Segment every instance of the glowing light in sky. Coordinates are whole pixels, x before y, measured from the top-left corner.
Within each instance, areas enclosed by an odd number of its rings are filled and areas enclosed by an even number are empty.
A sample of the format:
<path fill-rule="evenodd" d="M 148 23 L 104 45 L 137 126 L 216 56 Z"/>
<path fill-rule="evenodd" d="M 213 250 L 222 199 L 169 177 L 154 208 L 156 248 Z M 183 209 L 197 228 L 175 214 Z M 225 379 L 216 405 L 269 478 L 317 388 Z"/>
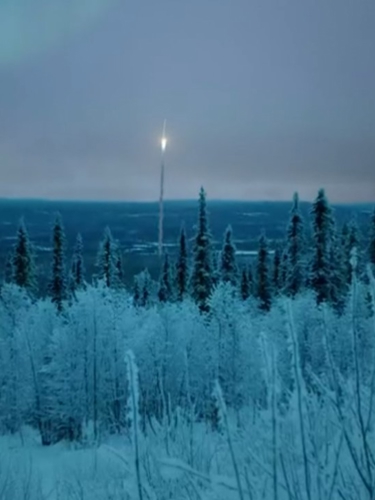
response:
<path fill-rule="evenodd" d="M 161 142 L 161 146 L 162 152 L 164 152 L 167 144 L 166 131 L 166 120 L 165 118 L 163 125 L 163 130 Z"/>
<path fill-rule="evenodd" d="M 71 36 L 92 24 L 112 4 L 118 0 L 0 0 L 0 65 L 17 63 L 38 54 L 43 53 L 66 42 Z"/>

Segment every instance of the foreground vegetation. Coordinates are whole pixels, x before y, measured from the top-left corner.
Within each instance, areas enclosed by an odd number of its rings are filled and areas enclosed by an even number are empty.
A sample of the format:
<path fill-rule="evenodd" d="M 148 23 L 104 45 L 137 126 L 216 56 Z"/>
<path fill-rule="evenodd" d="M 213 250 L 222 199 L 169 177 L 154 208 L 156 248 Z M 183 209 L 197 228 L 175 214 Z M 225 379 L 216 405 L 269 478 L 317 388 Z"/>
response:
<path fill-rule="evenodd" d="M 6 499 L 84 498 L 97 499 L 223 499 L 323 500 L 375 498 L 375 289 L 372 232 L 365 250 L 358 242 L 353 224 L 344 239 L 338 237 L 324 192 L 320 192 L 313 207 L 313 237 L 309 248 L 303 237 L 303 222 L 298 211 L 298 197 L 294 201 L 284 251 L 271 261 L 265 235 L 261 235 L 256 266 L 252 269 L 238 269 L 230 228 L 226 233 L 218 264 L 214 266 L 204 192 L 201 192 L 196 240 L 190 260 L 182 233 L 179 259 L 173 267 L 166 255 L 159 283 L 152 283 L 145 273 L 136 279 L 132 292 L 120 286 L 115 248 L 108 231 L 98 257 L 98 275 L 91 285 L 86 282 L 79 244 L 69 277 L 65 273 L 62 221 L 56 221 L 50 295 L 42 299 L 35 296 L 32 258 L 24 225 L 11 262 L 11 279 L 1 287 L 0 322 L 0 497 Z"/>

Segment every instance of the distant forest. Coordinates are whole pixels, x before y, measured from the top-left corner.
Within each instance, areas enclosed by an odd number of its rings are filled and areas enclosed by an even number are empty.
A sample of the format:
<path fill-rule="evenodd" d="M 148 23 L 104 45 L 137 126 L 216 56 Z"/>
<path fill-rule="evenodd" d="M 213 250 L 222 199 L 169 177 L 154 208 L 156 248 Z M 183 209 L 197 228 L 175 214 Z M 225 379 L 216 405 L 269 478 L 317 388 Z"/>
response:
<path fill-rule="evenodd" d="M 256 287 L 262 286 L 270 301 L 273 293 L 297 291 L 302 287 L 329 287 L 332 301 L 340 301 L 339 295 L 344 293 L 342 283 L 349 283 L 351 251 L 355 248 L 358 254 L 360 274 L 364 272 L 367 262 L 375 262 L 374 252 L 375 214 L 362 209 L 359 214 L 353 211 L 349 220 L 338 223 L 324 191 L 320 190 L 313 204 L 301 210 L 298 194 L 295 193 L 289 212 L 289 221 L 282 234 L 280 225 L 267 223 L 256 237 L 252 233 L 250 249 L 238 251 L 232 225 L 226 227 L 221 245 L 213 238 L 205 192 L 202 187 L 199 198 L 198 215 L 195 224 L 189 223 L 193 237 L 188 237 L 185 223 L 179 219 L 179 233 L 174 234 L 176 245 L 170 245 L 171 235 L 168 230 L 162 259 L 154 257 L 155 247 L 150 255 L 153 259 L 151 272 L 147 265 L 137 274 L 128 264 L 134 254 L 128 253 L 125 263 L 123 246 L 114 236 L 110 227 L 106 226 L 101 241 L 96 243 L 95 262 L 91 262 L 87 273 L 85 241 L 78 231 L 72 253 L 67 254 L 67 241 L 62 215 L 56 213 L 48 245 L 50 264 L 36 265 L 42 238 L 39 238 L 39 246 L 30 240 L 25 220 L 21 218 L 13 246 L 8 251 L 4 265 L 4 283 L 14 283 L 38 296 L 60 294 L 59 303 L 72 296 L 77 288 L 103 280 L 107 286 L 118 288 L 128 287 L 137 298 L 142 293 L 164 300 L 173 300 L 186 292 L 194 295 L 198 286 L 197 280 L 203 279 L 195 269 L 198 257 L 206 260 L 204 273 L 209 274 L 210 284 L 205 294 L 208 300 L 210 289 L 223 279 L 240 288 L 243 297 L 253 294 L 262 295 L 261 290 L 255 291 Z M 242 217 L 253 217 L 263 213 L 241 212 Z M 322 276 L 311 276 L 324 266 L 328 266 Z M 271 203 L 263 214 L 270 215 L 275 207 Z M 153 227 L 139 228 L 149 235 L 156 222 L 155 216 Z M 223 278 L 227 266 L 233 276 Z M 220 203 L 220 210 L 225 214 L 226 202 Z M 288 275 L 292 266 L 296 275 L 293 279 Z M 139 236 L 133 240 L 148 244 Z M 140 219 L 141 210 L 133 216 Z M 147 292 L 142 292 L 144 287 L 150 288 Z M 266 204 L 258 204 L 263 210 Z M 92 224 L 92 216 L 86 224 Z M 184 266 L 183 277 L 180 266 Z M 240 226 L 243 236 L 244 228 Z M 56 287 L 62 288 L 58 293 Z"/>
<path fill-rule="evenodd" d="M 157 245 L 158 205 L 154 203 L 122 203 L 58 202 L 38 200 L 0 200 L 0 260 L 3 264 L 3 279 L 9 264 L 17 236 L 17 226 L 22 218 L 32 241 L 34 260 L 38 282 L 39 293 L 44 295 L 50 275 L 50 264 L 52 253 L 52 228 L 54 219 L 58 211 L 64 225 L 66 265 L 70 265 L 77 235 L 81 234 L 83 242 L 83 255 L 88 282 L 96 274 L 99 244 L 103 236 L 104 229 L 108 226 L 117 244 L 123 267 L 122 274 L 125 285 L 129 288 L 133 286 L 134 276 L 147 268 L 152 278 L 158 280 L 162 265 L 157 255 Z M 278 248 L 282 248 L 285 242 L 287 225 L 290 216 L 291 204 L 286 202 L 263 202 L 219 201 L 214 200 L 209 203 L 208 214 L 212 236 L 213 251 L 219 255 L 226 227 L 231 224 L 237 259 L 240 265 L 253 261 L 258 249 L 259 234 L 264 231 L 269 243 L 269 248 L 272 253 Z M 172 260 L 177 258 L 179 233 L 183 221 L 189 248 L 193 244 L 197 226 L 196 201 L 165 201 L 165 248 Z M 346 225 L 353 223 L 357 226 L 361 247 L 366 247 L 369 243 L 369 224 L 372 206 L 367 204 L 339 205 L 332 207 L 337 226 L 345 230 Z M 306 240 L 311 239 L 311 203 L 299 202 L 300 214 L 306 222 L 304 228 Z"/>

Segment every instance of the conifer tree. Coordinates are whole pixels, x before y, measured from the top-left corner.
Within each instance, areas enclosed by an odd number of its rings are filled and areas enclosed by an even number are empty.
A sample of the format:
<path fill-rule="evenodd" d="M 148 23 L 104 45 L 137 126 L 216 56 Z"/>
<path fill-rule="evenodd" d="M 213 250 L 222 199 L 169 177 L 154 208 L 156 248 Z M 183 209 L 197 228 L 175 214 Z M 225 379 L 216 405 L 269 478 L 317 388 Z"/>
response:
<path fill-rule="evenodd" d="M 236 249 L 232 239 L 232 230 L 229 225 L 225 233 L 223 247 L 221 252 L 220 267 L 220 275 L 222 282 L 229 283 L 236 287 L 238 283 L 238 269 L 236 261 Z"/>
<path fill-rule="evenodd" d="M 361 252 L 360 251 L 360 233 L 357 221 L 355 217 L 352 217 L 348 224 L 346 224 L 342 234 L 343 242 L 343 254 L 345 270 L 346 280 L 349 285 L 351 284 L 352 280 L 352 268 L 350 262 L 353 248 L 356 248 L 357 257 L 360 261 Z M 356 271 L 360 269 L 360 263 L 359 261 L 359 265 L 356 269 Z"/>
<path fill-rule="evenodd" d="M 76 241 L 72 259 L 71 269 L 70 276 L 70 288 L 73 292 L 77 290 L 84 289 L 86 285 L 85 280 L 85 269 L 83 257 L 83 242 L 81 234 L 77 233 Z"/>
<path fill-rule="evenodd" d="M 240 293 L 242 300 L 246 301 L 250 296 L 250 287 L 248 270 L 244 266 L 241 273 Z"/>
<path fill-rule="evenodd" d="M 151 289 L 152 281 L 148 269 L 143 270 L 142 280 L 142 284 L 140 298 L 140 304 L 142 307 L 146 307 L 150 304 L 151 298 Z"/>
<path fill-rule="evenodd" d="M 32 246 L 30 242 L 27 230 L 23 219 L 21 219 L 19 223 L 16 242 L 14 246 L 13 254 L 11 263 L 8 264 L 8 272 L 12 270 L 12 277 L 11 281 L 20 287 L 23 288 L 29 292 L 35 292 L 36 288 L 35 273 L 35 266 Z"/>
<path fill-rule="evenodd" d="M 254 294 L 254 283 L 253 268 L 251 262 L 248 266 L 248 276 L 249 290 L 250 296 Z"/>
<path fill-rule="evenodd" d="M 270 272 L 269 259 L 268 242 L 266 238 L 264 232 L 259 239 L 259 245 L 257 262 L 256 273 L 256 296 L 258 300 L 259 304 L 259 308 L 263 311 L 269 311 L 271 308 L 271 299 L 272 301 L 271 287 Z"/>
<path fill-rule="evenodd" d="M 275 249 L 274 253 L 273 262 L 273 277 L 272 282 L 274 290 L 276 294 L 279 294 L 281 290 L 281 252 L 279 247 L 277 246 Z"/>
<path fill-rule="evenodd" d="M 220 258 L 220 252 L 213 249 L 212 254 L 212 289 L 216 287 L 219 284 L 221 275 L 220 274 L 220 268 L 219 264 Z"/>
<path fill-rule="evenodd" d="M 117 286 L 122 287 L 124 284 L 124 271 L 123 256 L 119 242 L 116 242 L 116 251 L 115 256 L 116 262 L 115 266 L 116 270 L 116 276 Z"/>
<path fill-rule="evenodd" d="M 348 222 L 344 222 L 341 227 L 340 236 L 340 244 L 343 249 L 344 249 L 347 243 L 349 235 L 349 226 Z"/>
<path fill-rule="evenodd" d="M 7 283 L 12 283 L 13 279 L 13 273 L 14 275 L 13 268 L 13 252 L 8 252 L 5 263 L 4 270 L 4 282 Z"/>
<path fill-rule="evenodd" d="M 186 295 L 188 288 L 189 271 L 188 268 L 188 255 L 186 234 L 184 226 L 181 227 L 179 242 L 179 248 L 176 266 L 176 282 L 177 300 L 182 301 Z"/>
<path fill-rule="evenodd" d="M 343 268 L 342 271 L 344 276 L 345 282 L 349 284 L 351 281 L 351 276 L 350 257 L 350 253 L 348 256 L 347 250 L 349 235 L 349 225 L 346 221 L 342 226 L 340 236 L 340 246 L 342 257 L 342 264 Z"/>
<path fill-rule="evenodd" d="M 145 307 L 150 304 L 151 294 L 151 287 L 152 281 L 149 273 L 147 268 L 134 277 L 133 296 L 133 305 L 141 307 Z"/>
<path fill-rule="evenodd" d="M 212 256 L 211 252 L 212 245 L 206 206 L 206 194 L 202 187 L 199 196 L 199 206 L 197 232 L 195 239 L 193 266 L 191 280 L 191 284 L 192 296 L 199 308 L 201 312 L 206 312 L 209 310 L 208 301 L 213 287 L 212 276 Z"/>
<path fill-rule="evenodd" d="M 134 306 L 138 306 L 140 305 L 141 293 L 140 285 L 138 276 L 135 276 L 134 278 L 133 291 L 133 304 Z"/>
<path fill-rule="evenodd" d="M 158 294 L 158 298 L 160 302 L 167 302 L 173 300 L 173 294 L 171 274 L 171 268 L 168 254 L 169 253 L 165 252 L 164 257 L 160 279 L 159 286 Z"/>
<path fill-rule="evenodd" d="M 301 291 L 305 283 L 304 254 L 304 249 L 305 245 L 304 238 L 304 225 L 302 216 L 299 209 L 299 200 L 298 193 L 294 193 L 290 219 L 287 230 L 287 243 L 286 247 L 287 263 L 286 280 L 284 289 L 286 294 L 293 297 Z"/>
<path fill-rule="evenodd" d="M 110 228 L 105 227 L 103 238 L 100 244 L 97 260 L 97 278 L 103 280 L 107 287 L 116 287 L 119 285 L 118 250 L 115 240 L 113 238 Z"/>
<path fill-rule="evenodd" d="M 329 252 L 330 278 L 329 285 L 330 294 L 329 301 L 335 310 L 340 313 L 343 312 L 345 305 L 346 297 L 349 290 L 349 283 L 347 280 L 347 266 L 346 266 L 344 250 L 341 244 L 340 237 L 337 230 L 335 221 L 333 219 L 332 223 L 330 236 L 331 242 Z M 349 271 L 351 274 L 351 270 L 349 267 Z"/>
<path fill-rule="evenodd" d="M 324 189 L 320 189 L 312 207 L 312 222 L 314 245 L 313 250 L 310 281 L 312 289 L 315 292 L 317 304 L 329 301 L 331 293 L 330 287 L 331 271 L 330 259 L 331 257 L 331 246 L 332 244 L 331 235 L 333 227 L 333 219 L 332 210 L 326 197 Z"/>
<path fill-rule="evenodd" d="M 368 252 L 370 265 L 373 267 L 375 273 L 375 208 L 374 208 L 371 216 L 370 223 L 370 240 Z"/>
<path fill-rule="evenodd" d="M 68 291 L 65 264 L 65 234 L 61 216 L 57 213 L 55 220 L 52 233 L 52 261 L 50 282 L 48 287 L 52 302 L 56 305 L 58 312 L 63 312 L 63 303 L 68 297 Z"/>
<path fill-rule="evenodd" d="M 280 285 L 280 291 L 285 294 L 285 289 L 287 281 L 288 271 L 288 255 L 287 251 L 285 247 L 281 254 L 280 269 L 279 275 Z"/>

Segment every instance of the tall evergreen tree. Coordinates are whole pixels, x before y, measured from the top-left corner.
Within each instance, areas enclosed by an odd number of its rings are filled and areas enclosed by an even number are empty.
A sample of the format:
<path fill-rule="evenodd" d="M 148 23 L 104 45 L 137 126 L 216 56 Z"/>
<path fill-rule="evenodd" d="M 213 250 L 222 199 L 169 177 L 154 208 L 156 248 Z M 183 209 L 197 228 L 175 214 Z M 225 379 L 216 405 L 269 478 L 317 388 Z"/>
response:
<path fill-rule="evenodd" d="M 357 257 L 359 261 L 356 270 L 358 272 L 361 268 L 361 250 L 360 252 L 361 242 L 360 233 L 357 221 L 354 215 L 349 222 L 345 227 L 342 233 L 343 245 L 343 254 L 345 270 L 346 279 L 348 284 L 350 285 L 352 281 L 352 268 L 350 262 L 353 248 L 356 248 Z"/>
<path fill-rule="evenodd" d="M 342 271 L 344 275 L 345 282 L 349 284 L 351 281 L 351 275 L 350 256 L 350 252 L 349 255 L 347 251 L 349 236 L 349 225 L 346 221 L 342 226 L 340 236 L 340 246 L 342 257 L 342 263 L 343 267 Z"/>
<path fill-rule="evenodd" d="M 9 251 L 7 255 L 5 262 L 4 271 L 4 282 L 7 283 L 11 283 L 13 280 L 13 273 L 14 275 L 13 266 L 13 252 Z"/>
<path fill-rule="evenodd" d="M 173 300 L 173 291 L 171 273 L 171 269 L 168 252 L 165 252 L 164 257 L 160 279 L 159 285 L 158 296 L 160 302 L 167 302 Z"/>
<path fill-rule="evenodd" d="M 133 305 L 141 307 L 145 307 L 149 305 L 151 298 L 151 287 L 152 281 L 148 270 L 147 268 L 134 277 L 133 298 Z"/>
<path fill-rule="evenodd" d="M 311 286 L 315 293 L 317 304 L 329 301 L 331 293 L 330 287 L 331 271 L 330 259 L 331 257 L 331 246 L 332 244 L 331 235 L 333 227 L 333 219 L 332 210 L 326 197 L 324 189 L 320 189 L 312 207 L 312 224 L 314 244 L 311 267 L 311 275 L 310 280 Z"/>
<path fill-rule="evenodd" d="M 12 277 L 11 281 L 20 287 L 25 289 L 29 292 L 35 292 L 36 288 L 35 271 L 35 266 L 32 246 L 30 242 L 27 230 L 23 219 L 21 219 L 19 223 L 16 242 L 14 246 L 12 259 L 11 263 Z"/>
<path fill-rule="evenodd" d="M 118 287 L 119 283 L 119 260 L 117 244 L 113 238 L 110 228 L 105 227 L 103 238 L 100 244 L 97 260 L 97 278 L 104 281 L 105 285 L 108 287 Z"/>
<path fill-rule="evenodd" d="M 248 270 L 244 266 L 241 273 L 240 293 L 242 300 L 246 301 L 250 296 L 250 287 Z"/>
<path fill-rule="evenodd" d="M 282 287 L 281 284 L 281 251 L 278 245 L 275 249 L 274 253 L 273 262 L 273 277 L 272 282 L 275 293 L 278 294 L 280 293 Z"/>
<path fill-rule="evenodd" d="M 68 297 L 68 290 L 65 265 L 65 234 L 61 216 L 57 213 L 55 220 L 52 233 L 52 261 L 50 281 L 48 287 L 52 302 L 56 305 L 58 312 L 62 312 L 64 302 Z"/>
<path fill-rule="evenodd" d="M 219 265 L 220 259 L 220 252 L 213 249 L 211 256 L 212 258 L 212 289 L 216 287 L 219 284 L 221 276 L 220 271 L 220 263 Z"/>
<path fill-rule="evenodd" d="M 238 283 L 238 269 L 236 261 L 236 249 L 232 237 L 232 229 L 229 225 L 225 233 L 224 237 L 224 241 L 221 253 L 220 266 L 220 276 L 222 281 L 231 284 L 236 287 Z"/>
<path fill-rule="evenodd" d="M 305 247 L 304 236 L 304 225 L 302 216 L 299 209 L 299 200 L 298 193 L 294 193 L 292 209 L 291 210 L 290 219 L 287 230 L 287 243 L 286 247 L 287 259 L 287 267 L 285 287 L 284 290 L 288 295 L 293 297 L 300 292 L 304 285 L 305 281 L 304 254 Z"/>
<path fill-rule="evenodd" d="M 254 276 L 252 263 L 251 262 L 248 266 L 248 276 L 249 290 L 250 296 L 254 294 Z"/>
<path fill-rule="evenodd" d="M 83 255 L 83 242 L 81 234 L 77 234 L 76 241 L 73 254 L 70 275 L 70 288 L 73 292 L 77 290 L 84 289 L 86 285 L 85 280 L 85 269 Z"/>
<path fill-rule="evenodd" d="M 146 307 L 150 304 L 151 300 L 152 286 L 152 281 L 151 277 L 147 268 L 143 271 L 142 282 L 142 284 L 140 298 L 140 304 L 142 307 Z"/>
<path fill-rule="evenodd" d="M 116 272 L 117 286 L 123 287 L 124 283 L 124 269 L 123 256 L 119 242 L 116 242 L 116 255 L 115 253 L 116 265 L 115 263 Z"/>
<path fill-rule="evenodd" d="M 141 292 L 140 283 L 137 275 L 134 277 L 133 290 L 133 305 L 135 306 L 139 306 L 140 304 L 141 296 Z"/>
<path fill-rule="evenodd" d="M 343 312 L 345 305 L 346 297 L 349 290 L 349 283 L 347 279 L 347 268 L 345 260 L 344 248 L 342 247 L 339 234 L 337 230 L 335 221 L 333 219 L 332 223 L 330 236 L 331 242 L 329 250 L 330 279 L 329 284 L 329 288 L 330 292 L 329 301 L 335 310 L 340 313 Z M 351 273 L 351 268 L 348 269 Z"/>
<path fill-rule="evenodd" d="M 272 290 L 270 275 L 269 255 L 268 246 L 268 242 L 264 233 L 259 237 L 259 245 L 257 262 L 256 273 L 256 296 L 258 300 L 259 304 L 259 308 L 263 311 L 269 311 L 271 308 L 272 295 L 271 288 Z"/>
<path fill-rule="evenodd" d="M 369 247 L 368 251 L 369 261 L 375 272 L 375 208 L 374 208 L 371 216 L 370 223 L 370 238 Z"/>
<path fill-rule="evenodd" d="M 192 296 L 201 311 L 206 313 L 209 309 L 208 302 L 213 286 L 212 275 L 212 256 L 211 252 L 212 245 L 206 205 L 206 194 L 202 187 L 199 196 L 199 201 L 198 222 L 197 233 L 195 238 L 193 266 L 191 280 L 191 284 Z"/>
<path fill-rule="evenodd" d="M 176 282 L 177 300 L 182 301 L 186 295 L 188 288 L 189 271 L 188 266 L 188 257 L 187 242 L 186 233 L 183 225 L 181 228 L 179 239 L 179 248 L 177 260 L 176 265 Z"/>
<path fill-rule="evenodd" d="M 287 251 L 286 246 L 285 246 L 281 254 L 280 268 L 279 277 L 280 285 L 280 289 L 282 293 L 285 293 L 286 289 L 287 280 L 288 272 L 288 255 Z"/>

